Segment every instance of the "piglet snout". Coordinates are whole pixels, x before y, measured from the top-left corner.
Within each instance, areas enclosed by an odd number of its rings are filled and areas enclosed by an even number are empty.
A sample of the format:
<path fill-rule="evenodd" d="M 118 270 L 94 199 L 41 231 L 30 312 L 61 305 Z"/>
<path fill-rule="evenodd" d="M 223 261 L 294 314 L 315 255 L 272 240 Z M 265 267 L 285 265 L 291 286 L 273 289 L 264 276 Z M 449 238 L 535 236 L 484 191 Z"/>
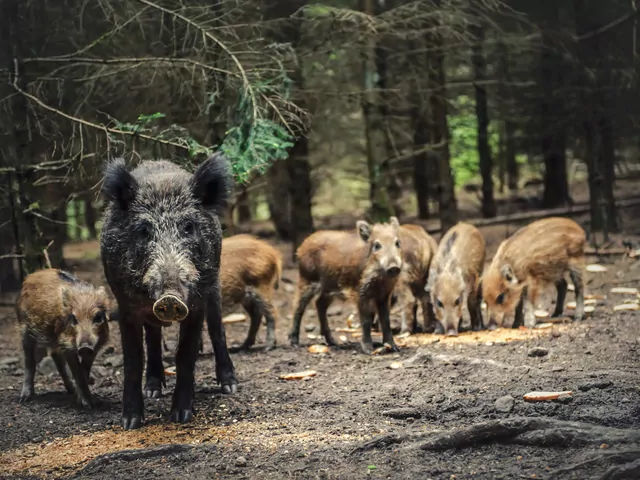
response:
<path fill-rule="evenodd" d="M 177 297 L 170 294 L 168 294 L 163 296 L 154 303 L 153 308 L 153 313 L 160 321 L 169 322 L 182 321 L 187 317 L 189 310 L 186 304 Z"/>

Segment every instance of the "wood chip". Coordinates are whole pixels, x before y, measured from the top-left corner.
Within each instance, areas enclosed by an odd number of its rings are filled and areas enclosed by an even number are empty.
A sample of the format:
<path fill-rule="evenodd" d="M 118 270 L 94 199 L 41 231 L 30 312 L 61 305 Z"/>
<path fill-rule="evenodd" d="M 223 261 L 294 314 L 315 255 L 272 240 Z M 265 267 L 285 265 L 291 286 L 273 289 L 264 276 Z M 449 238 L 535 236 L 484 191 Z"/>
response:
<path fill-rule="evenodd" d="M 352 333 L 357 332 L 360 330 L 356 328 L 350 328 L 338 327 L 340 328 L 336 328 L 335 331 L 341 333 Z"/>
<path fill-rule="evenodd" d="M 393 362 L 387 367 L 390 369 L 394 370 L 403 368 L 403 366 L 404 366 L 402 362 Z"/>
<path fill-rule="evenodd" d="M 355 314 L 352 312 L 353 313 L 349 314 L 346 320 L 347 327 L 349 328 L 353 328 L 353 321 L 355 317 Z"/>
<path fill-rule="evenodd" d="M 348 340 L 347 336 L 345 335 L 340 335 L 339 338 L 340 341 L 343 342 L 347 342 Z"/>
<path fill-rule="evenodd" d="M 410 332 L 405 332 L 396 336 L 395 338 L 399 339 L 403 339 L 406 338 L 410 336 Z"/>
<path fill-rule="evenodd" d="M 595 310 L 595 306 L 593 305 L 585 305 L 584 310 L 584 312 L 585 314 L 589 313 L 593 313 Z"/>
<path fill-rule="evenodd" d="M 387 343 L 386 342 L 383 346 L 376 349 L 372 352 L 372 355 L 379 355 L 379 354 L 384 352 L 391 351 L 391 345 L 390 345 Z"/>
<path fill-rule="evenodd" d="M 285 380 L 305 380 L 305 379 L 313 377 L 317 375 L 317 372 L 313 370 L 308 370 L 306 371 L 305 371 L 293 373 L 281 375 L 280 376 L 279 378 Z"/>
<path fill-rule="evenodd" d="M 538 324 L 533 328 L 540 329 L 546 329 L 551 328 L 555 325 L 553 323 L 549 323 L 548 322 L 544 323 L 540 323 Z"/>
<path fill-rule="evenodd" d="M 622 294 L 626 294 L 633 295 L 638 294 L 638 290 L 637 288 L 627 287 L 615 287 L 610 290 L 610 293 Z"/>
<path fill-rule="evenodd" d="M 172 366 L 165 368 L 164 373 L 165 371 L 165 375 L 171 376 L 175 376 L 176 374 L 176 368 L 175 366 Z"/>
<path fill-rule="evenodd" d="M 534 314 L 536 318 L 546 318 L 550 315 L 548 311 L 546 310 L 540 309 L 538 309 L 534 311 Z"/>
<path fill-rule="evenodd" d="M 548 401 L 555 400 L 561 397 L 572 396 L 572 391 L 546 392 L 548 391 L 533 391 L 535 392 L 530 392 L 524 395 L 523 398 L 526 401 L 532 402 L 539 401 Z"/>
<path fill-rule="evenodd" d="M 607 268 L 599 264 L 590 264 L 586 266 L 586 270 L 589 272 L 595 273 L 599 273 L 606 272 Z"/>
<path fill-rule="evenodd" d="M 247 317 L 245 314 L 239 313 L 234 313 L 223 317 L 222 322 L 224 324 L 230 324 L 241 323 L 246 321 Z"/>
<path fill-rule="evenodd" d="M 585 301 L 588 300 L 606 300 L 607 296 L 606 295 L 598 294 L 589 294 L 585 295 Z"/>
<path fill-rule="evenodd" d="M 317 344 L 308 347 L 308 351 L 311 353 L 316 354 L 324 354 L 329 352 L 329 347 L 325 345 Z"/>
<path fill-rule="evenodd" d="M 575 290 L 575 286 L 572 284 L 568 284 L 567 289 L 568 287 L 568 291 L 574 292 Z"/>
<path fill-rule="evenodd" d="M 307 336 L 308 339 L 313 340 L 320 338 L 321 338 L 321 336 L 316 334 L 310 333 L 308 333 Z"/>
<path fill-rule="evenodd" d="M 640 309 L 640 305 L 636 303 L 626 303 L 618 305 L 617 305 L 613 307 L 614 312 L 615 311 L 636 311 Z"/>

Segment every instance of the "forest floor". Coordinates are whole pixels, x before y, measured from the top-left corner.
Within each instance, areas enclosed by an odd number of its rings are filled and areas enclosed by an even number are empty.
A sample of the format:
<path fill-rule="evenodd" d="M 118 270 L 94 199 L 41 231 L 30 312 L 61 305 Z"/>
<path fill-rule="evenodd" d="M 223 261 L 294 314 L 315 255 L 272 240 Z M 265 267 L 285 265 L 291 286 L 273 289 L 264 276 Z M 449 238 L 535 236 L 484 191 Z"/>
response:
<path fill-rule="evenodd" d="M 612 311 L 626 296 L 609 292 L 612 286 L 639 286 L 640 261 L 621 256 L 604 256 L 587 260 L 608 267 L 605 273 L 587 273 L 587 293 L 607 296 L 597 301 L 595 312 L 579 323 L 563 323 L 531 330 L 503 328 L 493 332 L 465 333 L 456 338 L 422 334 L 398 339 L 401 353 L 369 356 L 360 353 L 357 333 L 345 332 L 353 305 L 336 302 L 330 309 L 330 324 L 343 345 L 324 354 L 310 353 L 306 347 L 320 342 L 314 308 L 307 309 L 300 348 L 289 347 L 287 340 L 296 274 L 289 261 L 275 303 L 282 315 L 277 329 L 278 349 L 263 353 L 264 327 L 259 332 L 259 343 L 252 352 L 232 354 L 240 384 L 237 395 L 222 395 L 216 383 L 209 340 L 197 368 L 196 420 L 188 425 L 172 425 L 167 418 L 176 377 L 169 376 L 163 399 L 146 400 L 146 424 L 139 430 L 124 432 L 120 427 L 123 370 L 118 327 L 112 323 L 110 346 L 95 360 L 93 392 L 100 403 L 94 412 L 80 411 L 73 405 L 58 376 L 45 361 L 36 377 L 36 399 L 25 405 L 17 404 L 23 376 L 20 342 L 11 308 L 0 311 L 0 478 L 167 479 L 253 478 L 394 479 L 640 478 L 640 313 Z M 71 270 L 84 279 L 105 283 L 95 241 L 66 247 Z M 527 391 L 573 391 L 572 398 L 533 403 L 522 400 Z M 615 239 L 639 239 L 638 211 L 626 213 L 626 233 Z M 483 229 L 492 255 L 506 230 L 503 225 Z M 227 325 L 228 344 L 237 344 L 245 338 L 247 324 Z M 280 380 L 279 375 L 311 369 L 318 371 L 315 377 L 297 381 Z M 165 335 L 171 348 L 176 342 L 173 327 Z M 174 353 L 164 354 L 167 368 L 174 363 Z M 280 245 L 287 258 L 291 249 Z"/>

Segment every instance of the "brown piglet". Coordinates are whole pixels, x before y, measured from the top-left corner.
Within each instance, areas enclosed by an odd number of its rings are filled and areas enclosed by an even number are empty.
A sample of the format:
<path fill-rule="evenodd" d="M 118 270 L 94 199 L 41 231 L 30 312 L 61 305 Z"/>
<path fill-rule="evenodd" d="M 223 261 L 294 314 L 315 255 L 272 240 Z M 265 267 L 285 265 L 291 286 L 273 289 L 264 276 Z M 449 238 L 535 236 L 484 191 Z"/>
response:
<path fill-rule="evenodd" d="M 383 342 L 389 345 L 393 351 L 398 351 L 393 338 L 389 318 L 390 300 L 399 278 L 403 264 L 399 227 L 397 220 L 392 218 L 389 223 L 377 223 L 372 225 L 363 220 L 357 221 L 355 231 L 318 231 L 306 238 L 297 250 L 299 277 L 292 328 L 289 337 L 292 345 L 298 345 L 301 321 L 306 308 L 315 295 L 319 295 L 316 304 L 322 334 L 329 345 L 335 345 L 328 323 L 327 311 L 334 297 L 347 293 L 355 294 L 363 332 L 362 339 L 362 348 L 364 353 L 371 353 L 373 349 L 371 331 L 374 315 L 378 314 L 383 334 Z"/>
<path fill-rule="evenodd" d="M 266 345 L 265 350 L 272 350 L 276 344 L 275 326 L 278 316 L 277 311 L 273 305 L 273 298 L 274 290 L 278 289 L 281 277 L 282 267 L 282 258 L 280 252 L 266 242 L 246 234 L 239 234 L 222 240 L 220 279 L 224 312 L 237 305 L 241 304 L 247 312 L 250 318 L 249 332 L 246 339 L 242 345 L 229 351 L 247 350 L 254 345 L 263 315 L 266 320 Z"/>
<path fill-rule="evenodd" d="M 426 289 L 429 293 L 438 323 L 437 333 L 445 333 L 449 335 L 458 335 L 464 306 L 468 309 L 472 330 L 477 331 L 484 329 L 480 307 L 481 302 L 479 285 L 485 258 L 485 241 L 483 236 L 477 228 L 469 223 L 459 222 L 447 231 L 441 240 L 429 273 L 429 282 Z"/>
<path fill-rule="evenodd" d="M 96 287 L 80 280 L 66 271 L 55 269 L 48 269 L 35 272 L 25 277 L 17 303 L 17 315 L 22 328 L 25 376 L 20 399 L 21 404 L 29 400 L 34 396 L 34 378 L 38 356 L 42 357 L 45 350 L 49 351 L 68 392 L 76 395 L 78 403 L 83 407 L 93 408 L 94 404 L 89 388 L 89 373 L 97 354 L 107 341 L 109 336 L 108 315 L 110 308 L 110 300 L 104 287 Z M 75 387 L 67 374 L 67 364 L 75 382 Z"/>
<path fill-rule="evenodd" d="M 553 316 L 562 316 L 568 284 L 564 277 L 568 271 L 575 288 L 576 304 L 575 319 L 580 320 L 584 317 L 584 289 L 583 282 L 584 254 L 586 243 L 586 234 L 582 227 L 572 220 L 560 217 L 552 217 L 533 222 L 517 230 L 512 236 L 501 243 L 497 252 L 482 278 L 482 292 L 490 318 L 489 329 L 502 326 L 505 315 L 515 311 L 514 328 L 524 325 L 531 328 L 536 324 L 534 308 L 539 286 L 543 284 L 555 284 L 557 291 L 557 301 Z"/>
<path fill-rule="evenodd" d="M 425 290 L 429 276 L 430 267 L 437 248 L 437 242 L 425 230 L 421 225 L 403 224 L 400 228 L 400 239 L 403 257 L 403 265 L 398 289 L 404 288 L 411 292 L 413 300 L 410 304 L 410 311 L 406 308 L 402 308 L 402 333 L 416 333 L 420 332 L 417 316 L 418 303 L 422 307 L 423 325 L 422 331 L 432 333 L 435 329 L 435 317 L 428 293 Z M 392 221 L 398 223 L 397 217 L 391 217 Z"/>

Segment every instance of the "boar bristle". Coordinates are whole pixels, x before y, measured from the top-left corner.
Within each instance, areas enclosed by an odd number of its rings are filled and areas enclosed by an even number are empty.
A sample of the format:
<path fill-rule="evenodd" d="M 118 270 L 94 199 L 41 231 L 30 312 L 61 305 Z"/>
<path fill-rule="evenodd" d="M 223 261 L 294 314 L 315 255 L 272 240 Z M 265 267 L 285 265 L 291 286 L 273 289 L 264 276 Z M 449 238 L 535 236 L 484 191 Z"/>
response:
<path fill-rule="evenodd" d="M 203 162 L 197 169 L 194 174 L 191 181 L 193 194 L 198 200 L 204 208 L 214 211 L 217 215 L 223 215 L 227 205 L 233 186 L 233 181 L 228 160 L 220 153 L 216 153 Z"/>
<path fill-rule="evenodd" d="M 58 273 L 59 278 L 64 281 L 70 283 L 75 284 L 80 282 L 78 278 L 75 277 L 75 276 L 68 272 L 63 270 L 59 270 Z"/>
<path fill-rule="evenodd" d="M 102 188 L 102 192 L 105 198 L 109 201 L 117 203 L 123 210 L 126 210 L 135 197 L 137 186 L 137 182 L 126 168 L 125 160 L 121 157 L 113 160 L 106 165 L 104 172 L 104 183 Z"/>

